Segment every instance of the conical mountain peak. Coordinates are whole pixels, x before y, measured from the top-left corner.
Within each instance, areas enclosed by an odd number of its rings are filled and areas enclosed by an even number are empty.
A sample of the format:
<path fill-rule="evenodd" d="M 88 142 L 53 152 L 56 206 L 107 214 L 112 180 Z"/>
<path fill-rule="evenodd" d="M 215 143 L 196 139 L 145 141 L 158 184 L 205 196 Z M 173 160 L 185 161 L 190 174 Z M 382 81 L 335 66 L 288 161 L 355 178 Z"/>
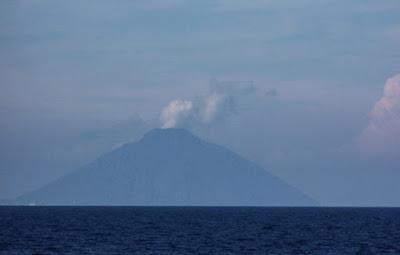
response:
<path fill-rule="evenodd" d="M 19 198 L 17 203 L 28 204 L 32 202 L 44 205 L 69 205 L 73 204 L 86 205 L 214 205 L 313 205 L 313 201 L 296 189 L 290 186 L 253 163 L 243 158 L 226 148 L 202 140 L 186 130 L 173 128 L 171 129 L 154 129 L 145 134 L 142 139 L 137 142 L 127 144 L 105 155 L 88 165 L 37 190 Z"/>

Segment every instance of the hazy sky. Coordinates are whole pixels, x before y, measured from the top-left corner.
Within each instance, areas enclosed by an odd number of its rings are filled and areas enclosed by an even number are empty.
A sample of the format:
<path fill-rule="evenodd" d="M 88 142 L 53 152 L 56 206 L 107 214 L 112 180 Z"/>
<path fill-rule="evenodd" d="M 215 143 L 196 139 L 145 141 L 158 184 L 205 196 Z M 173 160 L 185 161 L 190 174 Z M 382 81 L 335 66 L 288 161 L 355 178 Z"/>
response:
<path fill-rule="evenodd" d="M 205 139 L 222 144 L 249 158 L 326 205 L 400 205 L 400 100 L 400 61 L 400 2 L 396 0 L 325 0 L 215 0 L 193 1 L 174 0 L 118 1 L 99 1 L 3 0 L 0 6 L 0 198 L 11 198 L 37 187 L 126 142 L 135 140 L 149 129 L 165 125 L 186 127 Z"/>

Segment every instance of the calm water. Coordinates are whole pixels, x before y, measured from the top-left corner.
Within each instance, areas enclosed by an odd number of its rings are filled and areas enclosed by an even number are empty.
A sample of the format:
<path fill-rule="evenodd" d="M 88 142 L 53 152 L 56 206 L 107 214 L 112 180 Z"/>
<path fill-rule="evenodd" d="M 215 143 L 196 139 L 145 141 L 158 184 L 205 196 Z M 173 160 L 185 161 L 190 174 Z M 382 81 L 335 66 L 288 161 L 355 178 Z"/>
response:
<path fill-rule="evenodd" d="M 0 207 L 0 254 L 400 254 L 400 209 L 380 209 L 368 208 L 363 209 L 347 208 L 222 208 L 170 207 Z"/>

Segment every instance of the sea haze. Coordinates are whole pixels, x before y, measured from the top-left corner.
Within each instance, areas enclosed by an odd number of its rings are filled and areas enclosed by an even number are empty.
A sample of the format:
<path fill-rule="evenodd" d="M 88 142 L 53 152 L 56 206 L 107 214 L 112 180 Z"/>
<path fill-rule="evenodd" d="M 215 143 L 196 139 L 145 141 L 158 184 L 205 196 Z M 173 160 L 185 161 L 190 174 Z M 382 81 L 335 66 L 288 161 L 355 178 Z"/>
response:
<path fill-rule="evenodd" d="M 0 207 L 0 254 L 146 254 L 353 254 L 400 254 L 400 208 L 326 208 L 244 207 Z"/>

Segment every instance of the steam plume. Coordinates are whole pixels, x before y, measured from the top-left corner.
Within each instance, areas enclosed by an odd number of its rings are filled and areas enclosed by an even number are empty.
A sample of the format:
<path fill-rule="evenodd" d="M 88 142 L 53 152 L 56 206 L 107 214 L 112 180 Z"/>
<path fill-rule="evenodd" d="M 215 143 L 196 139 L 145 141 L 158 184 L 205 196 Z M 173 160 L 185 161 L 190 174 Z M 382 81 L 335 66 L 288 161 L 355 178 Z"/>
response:
<path fill-rule="evenodd" d="M 162 128 L 171 128 L 176 127 L 179 123 L 179 122 L 183 120 L 192 113 L 193 105 L 192 101 L 186 100 L 172 100 L 162 111 L 161 116 L 161 120 L 163 123 Z"/>
<path fill-rule="evenodd" d="M 236 105 L 240 98 L 251 96 L 255 96 L 258 94 L 265 96 L 271 94 L 265 93 L 257 93 L 259 92 L 254 86 L 252 81 L 230 82 L 219 82 L 214 79 L 210 80 L 210 89 L 205 95 L 199 96 L 194 100 L 172 100 L 162 111 L 160 119 L 162 124 L 162 128 L 172 128 L 181 125 L 191 124 L 208 125 L 236 113 Z"/>

